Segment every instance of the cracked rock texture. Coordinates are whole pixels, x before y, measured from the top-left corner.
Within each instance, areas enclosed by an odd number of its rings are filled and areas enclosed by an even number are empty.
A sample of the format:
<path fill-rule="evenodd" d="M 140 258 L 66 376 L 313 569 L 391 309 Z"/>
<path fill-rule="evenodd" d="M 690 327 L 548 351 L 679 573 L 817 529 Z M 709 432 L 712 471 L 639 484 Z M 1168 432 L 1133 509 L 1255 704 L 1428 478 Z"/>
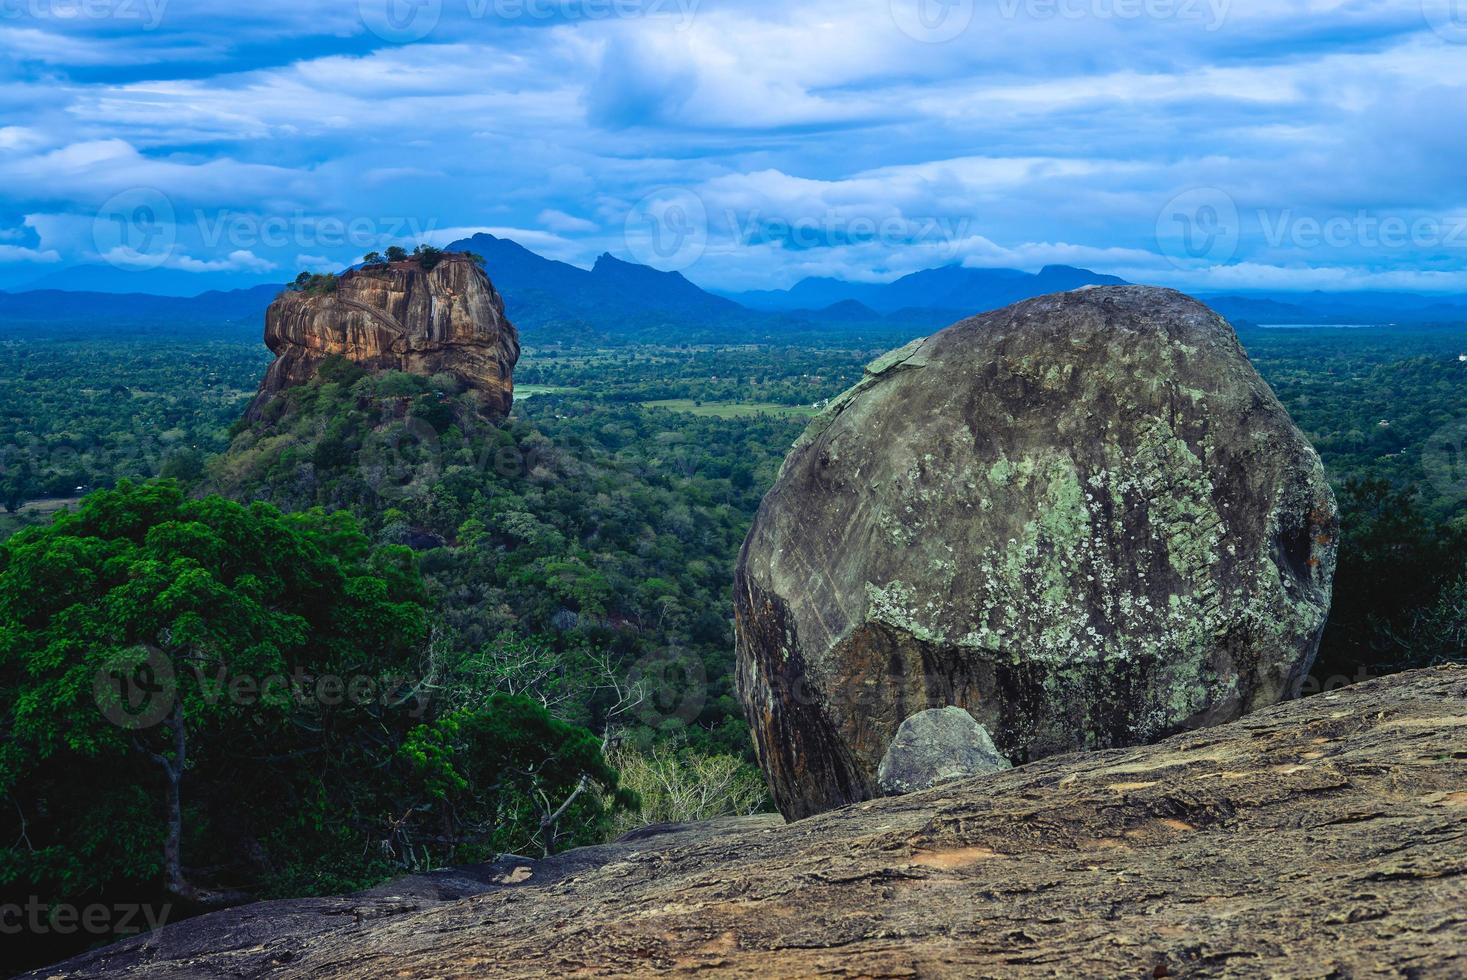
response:
<path fill-rule="evenodd" d="M 1097 286 L 1031 300 L 967 320 L 882 357 L 802 435 L 761 507 L 740 556 L 735 587 L 739 689 L 776 802 L 793 819 L 879 795 L 878 766 L 903 720 L 916 712 L 952 704 L 964 708 L 990 732 L 1000 752 L 1016 765 L 1068 750 L 1134 745 L 1224 721 L 1295 695 L 1313 660 L 1329 606 L 1339 518 L 1319 458 L 1249 362 L 1230 325 L 1200 303 L 1170 289 Z"/>
<path fill-rule="evenodd" d="M 1467 975 L 1467 669 L 1440 668 L 1395 676 L 1264 709 L 1230 725 L 1176 735 L 1157 745 L 1057 756 L 1007 771 L 838 809 L 787 825 L 770 816 L 644 829 L 620 841 L 543 860 L 517 859 L 409 878 L 358 896 L 261 903 L 188 920 L 31 975 L 61 978 L 317 978 L 691 975 L 741 977 L 1272 977 L 1291 978 L 1458 977 Z"/>
<path fill-rule="evenodd" d="M 504 303 L 482 268 L 462 254 L 448 252 L 430 271 L 424 271 L 415 259 L 363 268 L 342 274 L 333 293 L 284 292 L 268 307 L 264 342 L 276 356 L 246 417 L 254 420 L 276 392 L 309 381 L 325 357 L 337 354 L 373 370 L 396 370 L 425 375 L 450 373 L 479 395 L 482 413 L 498 419 L 508 414 L 513 397 L 512 371 L 519 357 L 519 335 L 504 313 Z"/>

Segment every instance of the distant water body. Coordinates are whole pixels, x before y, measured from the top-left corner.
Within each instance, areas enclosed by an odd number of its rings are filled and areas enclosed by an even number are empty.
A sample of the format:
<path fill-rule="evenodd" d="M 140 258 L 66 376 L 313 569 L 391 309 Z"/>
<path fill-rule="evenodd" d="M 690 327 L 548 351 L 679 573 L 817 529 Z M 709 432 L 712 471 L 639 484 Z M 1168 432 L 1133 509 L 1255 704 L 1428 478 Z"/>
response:
<path fill-rule="evenodd" d="M 1322 329 L 1375 329 L 1392 327 L 1396 324 L 1343 324 L 1331 323 L 1329 324 L 1259 324 L 1260 329 L 1295 330 Z"/>

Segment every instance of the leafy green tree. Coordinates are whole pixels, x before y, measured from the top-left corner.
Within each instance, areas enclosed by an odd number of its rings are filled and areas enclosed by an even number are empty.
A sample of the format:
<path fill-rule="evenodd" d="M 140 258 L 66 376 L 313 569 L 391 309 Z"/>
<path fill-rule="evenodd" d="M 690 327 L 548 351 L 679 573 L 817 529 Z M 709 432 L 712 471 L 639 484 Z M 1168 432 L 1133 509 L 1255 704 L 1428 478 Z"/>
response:
<path fill-rule="evenodd" d="M 270 734 L 292 724 L 294 701 L 288 689 L 258 690 L 261 678 L 350 674 L 367 664 L 407 663 L 426 630 L 422 588 L 402 555 L 372 555 L 366 540 L 349 516 L 317 513 L 286 517 L 264 503 L 247 507 L 215 497 L 189 501 L 172 482 L 138 486 L 125 482 L 114 491 L 95 494 L 47 527 L 21 531 L 0 551 L 0 686 L 11 736 L 0 759 L 0 790 L 13 796 L 32 828 L 45 827 L 50 778 L 74 757 L 86 763 L 111 762 L 130 777 L 128 786 L 96 785 L 98 796 L 154 785 L 164 816 L 163 848 L 153 858 L 172 892 L 188 900 L 205 898 L 183 871 L 184 783 L 201 739 L 205 756 L 227 744 L 269 744 Z M 127 870 L 96 837 L 84 841 L 53 824 L 49 845 L 32 854 L 34 870 L 63 857 L 76 867 L 55 886 L 64 891 L 95 886 Z M 134 812 L 133 837 L 155 839 L 152 814 Z M 226 686 L 242 680 L 255 687 L 246 698 Z M 154 766 L 161 780 L 140 778 L 139 762 Z"/>
<path fill-rule="evenodd" d="M 434 268 L 442 259 L 445 253 L 440 249 L 434 246 L 426 244 L 418 244 L 411 255 L 418 260 L 420 265 L 425 271 Z"/>
<path fill-rule="evenodd" d="M 1422 650 L 1420 661 L 1412 651 L 1402 649 L 1401 637 L 1410 636 L 1421 613 L 1438 608 L 1443 590 L 1463 574 L 1467 537 L 1460 529 L 1431 521 L 1420 509 L 1415 488 L 1397 489 L 1381 477 L 1346 481 L 1341 493 L 1342 531 L 1331 612 L 1313 674 L 1323 682 L 1332 677 L 1355 679 L 1363 673 L 1384 673 L 1431 661 L 1437 655 L 1435 650 Z"/>
<path fill-rule="evenodd" d="M 374 250 L 367 253 L 363 256 L 362 261 L 364 265 L 373 265 L 380 264 L 383 260 L 382 254 Z"/>
<path fill-rule="evenodd" d="M 589 839 L 602 820 L 601 798 L 616 799 L 616 779 L 589 731 L 553 720 L 541 705 L 516 699 L 474 697 L 457 704 L 439 692 L 422 580 L 409 550 L 374 547 L 349 513 L 314 510 L 288 516 L 263 503 L 244 505 L 213 496 L 191 500 L 172 481 L 138 485 L 125 481 L 45 526 L 22 530 L 0 547 L 0 704 L 8 737 L 0 746 L 0 793 L 7 799 L 0 830 L 23 844 L 4 853 L 0 885 L 61 901 L 111 888 L 159 883 L 186 901 L 213 905 L 234 896 L 224 878 L 257 892 L 297 894 L 354 888 L 401 869 L 482 857 L 496 846 Z M 446 752 L 438 769 L 411 747 L 427 739 Z M 228 868 L 204 881 L 197 867 Z"/>
<path fill-rule="evenodd" d="M 386 260 L 390 263 L 405 261 L 409 256 L 407 250 L 400 246 L 394 245 L 388 247 L 385 251 Z"/>
<path fill-rule="evenodd" d="M 174 479 L 185 485 L 192 485 L 202 477 L 204 469 L 203 455 L 193 448 L 183 448 L 172 453 L 165 459 L 159 475 L 166 479 Z"/>
<path fill-rule="evenodd" d="M 532 821 L 542 853 L 553 854 L 568 836 L 583 842 L 599 838 L 610 808 L 602 806 L 593 786 L 609 791 L 615 807 L 636 807 L 636 795 L 618 787 L 618 774 L 604 758 L 602 742 L 586 730 L 554 718 L 542 706 L 525 697 L 494 694 L 482 710 L 459 710 L 414 730 L 402 751 L 422 785 L 423 793 L 457 833 L 462 814 L 493 814 L 496 828 L 514 828 Z M 518 843 L 511 837 L 500 837 L 495 843 L 506 846 Z M 569 834 L 563 829 L 568 823 L 576 829 Z"/>

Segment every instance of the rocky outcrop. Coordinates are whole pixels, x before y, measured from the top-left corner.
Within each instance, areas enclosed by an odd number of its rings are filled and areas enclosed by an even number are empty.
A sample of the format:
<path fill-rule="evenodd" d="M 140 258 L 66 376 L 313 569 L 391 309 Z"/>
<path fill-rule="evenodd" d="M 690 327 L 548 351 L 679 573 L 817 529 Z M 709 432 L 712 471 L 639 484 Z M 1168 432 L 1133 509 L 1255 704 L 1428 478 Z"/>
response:
<path fill-rule="evenodd" d="M 55 978 L 468 977 L 701 975 L 752 978 L 800 976 L 963 977 L 1447 977 L 1467 975 L 1467 672 L 1443 668 L 1392 677 L 1262 710 L 1238 722 L 1143 747 L 1059 756 L 1001 773 L 844 808 L 789 825 L 767 816 L 640 831 L 612 845 L 411 878 L 355 897 L 268 902 L 188 920 L 33 974 Z"/>
<path fill-rule="evenodd" d="M 447 253 L 428 271 L 415 259 L 366 267 L 343 274 L 329 291 L 287 291 L 278 296 L 266 312 L 265 342 L 276 356 L 246 417 L 254 419 L 277 392 L 309 380 L 326 357 L 337 354 L 372 370 L 398 370 L 420 374 L 449 373 L 479 395 L 483 412 L 493 418 L 508 415 L 512 400 L 512 370 L 519 357 L 519 335 L 504 313 L 504 303 L 483 270 L 465 254 Z"/>
<path fill-rule="evenodd" d="M 958 705 L 989 731 L 1002 755 L 1016 765 L 1071 749 L 1128 746 L 1227 720 L 1294 695 L 1312 662 L 1328 609 L 1337 535 L 1337 511 L 1319 459 L 1249 362 L 1229 324 L 1200 304 L 1171 290 L 1109 285 L 1043 297 L 970 319 L 881 358 L 811 426 L 794 448 L 755 520 L 740 557 L 735 588 L 739 688 L 776 801 L 791 819 L 879 795 L 878 768 L 905 718 L 923 710 Z"/>
<path fill-rule="evenodd" d="M 890 794 L 910 793 L 960 778 L 991 773 L 1011 768 L 1011 764 L 997 751 L 987 730 L 962 708 L 950 706 L 940 709 L 929 709 L 910 716 L 902 722 L 878 768 L 878 783 L 883 792 Z"/>

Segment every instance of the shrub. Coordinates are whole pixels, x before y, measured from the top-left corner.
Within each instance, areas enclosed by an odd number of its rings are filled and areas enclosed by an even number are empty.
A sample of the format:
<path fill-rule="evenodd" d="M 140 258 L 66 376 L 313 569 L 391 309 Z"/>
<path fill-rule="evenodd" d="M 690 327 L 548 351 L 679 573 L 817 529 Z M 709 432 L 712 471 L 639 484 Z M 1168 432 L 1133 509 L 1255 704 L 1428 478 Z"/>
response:
<path fill-rule="evenodd" d="M 620 775 L 620 786 L 635 794 L 640 802 L 638 807 L 619 813 L 612 822 L 613 837 L 649 824 L 699 821 L 721 816 L 754 814 L 768 806 L 768 795 L 762 775 L 751 766 L 732 756 L 703 754 L 689 748 L 678 749 L 664 742 L 644 752 L 625 745 L 609 752 L 609 760 Z"/>

